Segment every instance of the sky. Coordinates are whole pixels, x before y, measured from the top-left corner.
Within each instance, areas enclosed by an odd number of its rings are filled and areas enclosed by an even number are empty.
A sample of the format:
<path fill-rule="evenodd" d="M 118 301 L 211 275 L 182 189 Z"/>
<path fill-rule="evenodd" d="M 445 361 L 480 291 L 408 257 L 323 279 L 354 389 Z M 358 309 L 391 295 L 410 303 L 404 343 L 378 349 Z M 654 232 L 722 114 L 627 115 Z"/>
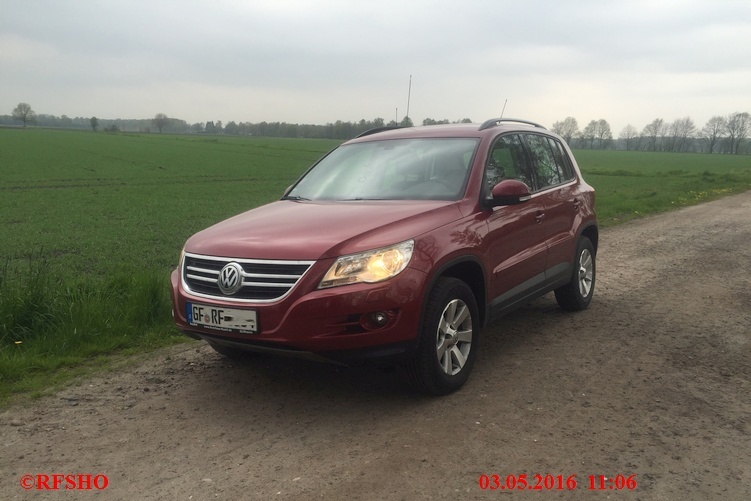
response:
<path fill-rule="evenodd" d="M 403 118 L 407 113 L 416 125 L 426 118 L 482 121 L 499 116 L 529 119 L 549 126 L 572 115 L 582 128 L 592 120 L 607 119 L 615 136 L 628 124 L 640 130 L 657 117 L 669 122 L 689 115 L 700 129 L 712 116 L 751 111 L 751 2 L 747 0 L 553 0 L 364 0 L 209 0 L 0 0 L 0 114 L 10 114 L 19 101 L 29 103 L 36 113 L 99 118 L 152 118 L 157 112 L 192 123 L 210 121 L 310 123 Z"/>

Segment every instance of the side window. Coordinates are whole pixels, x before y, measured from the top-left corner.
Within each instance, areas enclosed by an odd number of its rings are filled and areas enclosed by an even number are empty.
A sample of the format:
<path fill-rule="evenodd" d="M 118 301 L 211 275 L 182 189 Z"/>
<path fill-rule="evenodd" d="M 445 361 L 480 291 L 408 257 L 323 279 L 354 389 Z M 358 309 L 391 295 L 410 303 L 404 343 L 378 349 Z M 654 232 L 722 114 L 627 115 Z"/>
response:
<path fill-rule="evenodd" d="M 552 146 L 555 159 L 564 182 L 572 179 L 575 177 L 571 163 L 567 153 L 559 141 L 549 137 L 548 140 Z"/>
<path fill-rule="evenodd" d="M 546 137 L 528 133 L 525 137 L 529 149 L 533 167 L 539 184 L 538 188 L 542 189 L 562 183 L 564 179 L 562 175 L 550 144 Z"/>
<path fill-rule="evenodd" d="M 515 179 L 523 182 L 533 189 L 532 179 L 529 171 L 521 139 L 517 134 L 503 136 L 497 139 L 490 154 L 488 164 L 486 167 L 484 192 L 486 198 L 490 198 L 491 191 L 494 186 L 505 179 Z"/>

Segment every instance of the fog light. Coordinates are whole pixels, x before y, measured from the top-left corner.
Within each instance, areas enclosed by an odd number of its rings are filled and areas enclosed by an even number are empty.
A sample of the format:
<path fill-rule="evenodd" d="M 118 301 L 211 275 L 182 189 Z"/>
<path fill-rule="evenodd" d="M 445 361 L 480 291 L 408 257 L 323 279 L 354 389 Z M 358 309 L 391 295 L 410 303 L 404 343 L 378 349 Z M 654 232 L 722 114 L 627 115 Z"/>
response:
<path fill-rule="evenodd" d="M 396 317 L 396 310 L 389 310 L 387 311 L 381 311 L 363 314 L 360 318 L 360 325 L 367 330 L 377 330 L 385 327 L 391 323 L 392 319 Z"/>
<path fill-rule="evenodd" d="M 371 320 L 375 327 L 382 327 L 386 325 L 389 319 L 388 315 L 384 312 L 378 312 L 371 314 Z"/>

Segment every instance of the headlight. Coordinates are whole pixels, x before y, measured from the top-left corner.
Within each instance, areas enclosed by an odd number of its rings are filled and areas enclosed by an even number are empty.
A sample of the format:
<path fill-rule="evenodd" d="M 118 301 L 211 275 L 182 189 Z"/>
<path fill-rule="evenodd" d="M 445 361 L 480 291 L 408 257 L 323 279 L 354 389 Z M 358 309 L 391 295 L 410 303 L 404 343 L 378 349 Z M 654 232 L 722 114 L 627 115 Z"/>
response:
<path fill-rule="evenodd" d="M 406 268 L 411 259 L 414 247 L 414 241 L 410 240 L 392 246 L 358 254 L 340 257 L 330 268 L 319 285 L 319 289 L 363 282 L 368 283 L 376 283 L 394 277 Z"/>

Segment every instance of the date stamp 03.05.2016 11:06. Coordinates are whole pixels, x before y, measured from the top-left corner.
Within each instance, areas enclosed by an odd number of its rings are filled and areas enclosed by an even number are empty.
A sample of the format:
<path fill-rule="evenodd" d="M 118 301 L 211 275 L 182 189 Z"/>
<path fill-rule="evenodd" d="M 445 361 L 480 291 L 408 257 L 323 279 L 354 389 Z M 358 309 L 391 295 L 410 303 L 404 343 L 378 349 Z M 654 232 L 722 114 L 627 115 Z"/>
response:
<path fill-rule="evenodd" d="M 521 474 L 508 474 L 504 475 L 495 473 L 479 475 L 479 487 L 483 490 L 514 490 L 518 491 L 525 490 L 556 490 L 560 491 L 567 490 L 576 490 L 582 488 L 594 491 L 623 490 L 634 490 L 639 486 L 635 474 L 628 475 L 620 474 L 611 476 L 605 475 L 586 475 L 580 480 L 577 474 L 566 475 L 540 474 L 530 475 L 525 473 Z"/>

